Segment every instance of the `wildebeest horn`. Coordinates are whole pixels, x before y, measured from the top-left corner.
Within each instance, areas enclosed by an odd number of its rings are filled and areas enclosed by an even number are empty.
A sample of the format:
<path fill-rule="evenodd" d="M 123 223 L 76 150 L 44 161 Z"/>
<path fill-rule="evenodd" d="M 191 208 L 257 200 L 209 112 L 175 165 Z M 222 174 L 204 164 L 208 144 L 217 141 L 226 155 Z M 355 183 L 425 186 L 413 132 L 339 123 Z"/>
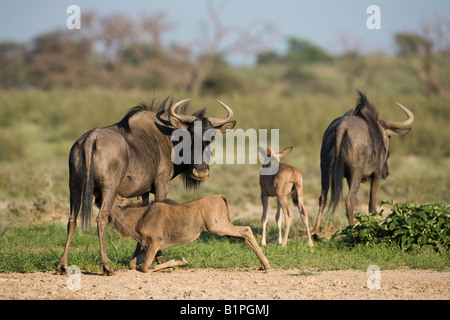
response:
<path fill-rule="evenodd" d="M 191 99 L 186 99 L 177 102 L 170 107 L 169 111 L 171 115 L 175 117 L 184 122 L 191 122 L 195 120 L 196 118 L 195 116 L 187 115 L 180 115 L 175 112 L 176 108 L 186 102 L 190 100 Z"/>
<path fill-rule="evenodd" d="M 397 105 L 405 112 L 408 117 L 408 119 L 402 122 L 393 121 L 389 120 L 383 120 L 387 127 L 400 129 L 401 128 L 406 128 L 410 126 L 413 122 L 414 120 L 414 116 L 412 112 L 402 105 L 400 103 L 396 102 Z"/>
<path fill-rule="evenodd" d="M 215 100 L 224 107 L 228 114 L 227 117 L 223 118 L 212 118 L 208 117 L 209 121 L 214 125 L 221 124 L 219 123 L 224 123 L 231 119 L 233 115 L 233 112 L 231 108 L 229 107 L 224 103 L 219 100 Z"/>

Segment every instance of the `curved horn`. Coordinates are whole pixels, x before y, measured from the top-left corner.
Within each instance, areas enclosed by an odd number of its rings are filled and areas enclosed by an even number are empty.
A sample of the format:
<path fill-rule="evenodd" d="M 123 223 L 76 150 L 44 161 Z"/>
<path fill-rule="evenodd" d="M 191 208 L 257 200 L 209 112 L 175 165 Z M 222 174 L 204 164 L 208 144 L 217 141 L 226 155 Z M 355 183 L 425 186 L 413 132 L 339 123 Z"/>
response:
<path fill-rule="evenodd" d="M 219 100 L 215 100 L 224 107 L 228 114 L 227 115 L 225 118 L 212 118 L 208 117 L 209 121 L 214 125 L 221 124 L 219 123 L 224 123 L 231 119 L 233 115 L 233 112 L 231 108 L 229 107 L 224 103 Z"/>
<path fill-rule="evenodd" d="M 186 99 L 177 102 L 170 107 L 169 111 L 170 115 L 174 116 L 175 117 L 184 122 L 190 122 L 195 120 L 196 118 L 195 116 L 187 115 L 180 115 L 175 112 L 176 108 L 186 102 L 190 100 L 191 99 Z"/>
<path fill-rule="evenodd" d="M 408 109 L 399 103 L 397 101 L 396 103 L 405 113 L 408 117 L 408 119 L 402 122 L 393 121 L 389 120 L 383 120 L 386 125 L 391 128 L 398 128 L 398 129 L 402 128 L 406 128 L 410 126 L 413 122 L 414 120 L 414 116 L 412 112 Z"/>

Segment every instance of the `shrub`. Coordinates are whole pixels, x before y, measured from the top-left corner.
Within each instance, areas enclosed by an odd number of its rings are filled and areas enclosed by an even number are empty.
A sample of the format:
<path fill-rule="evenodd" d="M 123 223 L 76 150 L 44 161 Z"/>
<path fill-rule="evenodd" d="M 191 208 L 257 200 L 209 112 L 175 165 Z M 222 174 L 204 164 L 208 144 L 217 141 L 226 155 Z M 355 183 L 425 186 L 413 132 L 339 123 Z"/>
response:
<path fill-rule="evenodd" d="M 218 95 L 233 92 L 243 92 L 245 85 L 241 78 L 235 73 L 229 69 L 224 68 L 220 68 L 215 70 L 208 74 L 202 85 L 201 89 L 203 93 L 214 95 Z"/>
<path fill-rule="evenodd" d="M 450 224 L 450 205 L 446 205 L 441 203 L 416 205 L 411 203 L 403 204 L 398 204 L 393 201 L 382 202 L 382 205 L 387 204 L 391 205 L 392 213 L 387 216 L 386 219 L 382 219 L 383 209 L 379 212 L 373 212 L 368 215 L 355 214 L 355 224 L 335 233 L 334 237 L 341 236 L 344 241 L 354 244 L 359 243 L 367 244 L 388 243 L 394 243 L 400 246 L 404 251 L 427 246 L 433 247 L 436 251 L 447 250 L 450 242 L 450 236 L 449 232 Z"/>

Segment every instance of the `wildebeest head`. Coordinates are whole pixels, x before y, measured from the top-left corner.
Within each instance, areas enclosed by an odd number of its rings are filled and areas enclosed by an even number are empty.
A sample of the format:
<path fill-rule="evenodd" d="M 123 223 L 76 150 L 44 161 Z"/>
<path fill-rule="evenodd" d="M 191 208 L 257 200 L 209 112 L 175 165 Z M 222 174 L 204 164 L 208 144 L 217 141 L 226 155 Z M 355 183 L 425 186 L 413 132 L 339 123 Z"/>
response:
<path fill-rule="evenodd" d="M 389 142 L 391 136 L 401 136 L 410 132 L 411 128 L 407 128 L 414 122 L 414 116 L 412 112 L 398 102 L 395 103 L 404 111 L 408 118 L 404 121 L 400 122 L 381 119 L 378 118 L 378 114 L 375 108 L 369 102 L 364 94 L 358 91 L 359 97 L 358 103 L 354 111 L 350 110 L 346 115 L 355 115 L 361 117 L 367 122 L 370 135 L 375 141 L 375 145 L 379 150 L 380 155 L 383 160 L 381 164 L 383 167 L 382 174 L 383 178 L 387 177 L 389 172 L 388 169 L 387 162 L 389 155 Z"/>
<path fill-rule="evenodd" d="M 229 121 L 233 115 L 232 109 L 222 102 L 217 100 L 225 109 L 228 113 L 225 118 L 219 118 L 205 117 L 205 109 L 199 111 L 191 115 L 176 114 L 176 108 L 190 100 L 186 99 L 173 104 L 170 108 L 169 113 L 169 121 L 175 128 L 189 131 L 191 146 L 191 151 L 190 168 L 184 172 L 185 182 L 187 185 L 196 187 L 196 182 L 205 181 L 209 175 L 209 168 L 208 161 L 205 156 L 207 154 L 206 150 L 213 139 L 214 133 L 218 131 L 224 133 L 228 130 L 232 129 L 235 125 L 237 121 Z"/>

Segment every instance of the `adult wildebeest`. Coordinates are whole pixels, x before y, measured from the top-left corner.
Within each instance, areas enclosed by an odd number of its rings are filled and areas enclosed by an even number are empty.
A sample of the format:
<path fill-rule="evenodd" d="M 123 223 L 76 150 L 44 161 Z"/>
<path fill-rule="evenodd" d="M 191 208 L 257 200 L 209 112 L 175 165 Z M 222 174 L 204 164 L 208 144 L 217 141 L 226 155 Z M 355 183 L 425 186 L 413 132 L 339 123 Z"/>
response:
<path fill-rule="evenodd" d="M 203 232 L 207 232 L 222 236 L 227 236 L 241 239 L 253 250 L 260 260 L 262 270 L 270 269 L 269 262 L 258 245 L 249 226 L 236 226 L 231 223 L 228 202 L 222 195 L 211 195 L 180 204 L 173 203 L 167 200 L 153 203 L 149 206 L 134 208 L 122 208 L 117 203 L 113 206 L 110 216 L 110 222 L 121 236 L 132 237 L 139 243 L 131 264 L 136 267 L 143 259 L 142 272 L 150 272 L 171 266 L 187 264 L 185 261 L 170 261 L 150 269 L 151 264 L 154 260 L 156 251 L 193 241 Z M 143 251 L 139 250 L 142 245 Z"/>
<path fill-rule="evenodd" d="M 375 107 L 371 105 L 364 94 L 358 91 L 359 99 L 354 110 L 349 110 L 345 115 L 334 120 L 326 130 L 323 137 L 320 162 L 322 191 L 319 201 L 319 211 L 313 234 L 319 234 L 321 217 L 327 201 L 328 191 L 331 185 L 331 197 L 330 206 L 334 212 L 342 193 L 343 177 L 347 179 L 349 190 L 346 200 L 346 211 L 349 223 L 353 226 L 353 216 L 358 205 L 357 194 L 361 182 L 371 181 L 370 191 L 369 212 L 376 211 L 376 194 L 381 179 L 385 179 L 389 173 L 387 162 L 389 154 L 388 150 L 390 137 L 394 135 L 405 135 L 411 130 L 409 127 L 414 120 L 413 113 L 402 105 L 397 103 L 400 108 L 406 113 L 408 119 L 400 122 L 378 119 L 378 114 Z"/>
<path fill-rule="evenodd" d="M 183 100 L 171 105 L 170 110 L 165 110 L 170 98 L 166 98 L 160 105 L 154 100 L 151 106 L 142 105 L 131 109 L 120 122 L 104 128 L 91 130 L 80 137 L 71 148 L 69 160 L 70 215 L 68 225 L 68 234 L 64 252 L 57 267 L 57 273 L 62 274 L 67 273 L 67 256 L 72 236 L 76 227 L 76 222 L 80 206 L 83 226 L 87 226 L 90 222 L 94 195 L 98 209 L 97 226 L 100 243 L 101 259 L 101 269 L 104 275 L 114 274 L 107 257 L 104 234 L 109 214 L 117 195 L 125 197 L 143 196 L 144 203 L 148 203 L 149 192 L 155 194 L 155 201 L 165 200 L 168 192 L 170 180 L 182 173 L 187 187 L 196 187 L 200 181 L 207 179 L 209 172 L 209 165 L 203 161 L 175 164 L 171 156 L 174 145 L 185 141 L 173 142 L 171 136 L 176 129 L 187 130 L 190 135 L 192 161 L 195 153 L 193 141 L 200 141 L 202 152 L 210 142 L 202 140 L 204 131 L 214 128 L 222 132 L 234 127 L 236 121 L 229 121 L 233 114 L 232 110 L 222 102 L 218 101 L 229 114 L 223 119 L 205 117 L 205 109 L 190 115 L 176 113 L 176 108 L 184 104 L 189 100 Z M 197 128 L 201 128 L 201 133 Z"/>
<path fill-rule="evenodd" d="M 261 147 L 258 149 L 265 159 L 263 167 L 267 166 L 278 165 L 278 170 L 275 174 L 269 175 L 260 174 L 260 179 L 261 199 L 263 210 L 261 221 L 262 225 L 261 246 L 266 246 L 266 231 L 267 221 L 268 197 L 277 197 L 277 206 L 276 221 L 278 228 L 277 244 L 286 246 L 291 223 L 292 215 L 287 204 L 288 196 L 291 196 L 294 203 L 297 207 L 300 213 L 303 222 L 306 228 L 308 243 L 310 248 L 314 247 L 311 237 L 309 226 L 308 215 L 303 203 L 303 180 L 300 171 L 294 167 L 281 162 L 281 158 L 291 152 L 294 147 L 289 147 L 284 149 L 280 152 L 267 145 L 267 152 Z M 280 207 L 284 213 L 285 229 L 283 241 L 281 235 L 281 230 Z"/>

